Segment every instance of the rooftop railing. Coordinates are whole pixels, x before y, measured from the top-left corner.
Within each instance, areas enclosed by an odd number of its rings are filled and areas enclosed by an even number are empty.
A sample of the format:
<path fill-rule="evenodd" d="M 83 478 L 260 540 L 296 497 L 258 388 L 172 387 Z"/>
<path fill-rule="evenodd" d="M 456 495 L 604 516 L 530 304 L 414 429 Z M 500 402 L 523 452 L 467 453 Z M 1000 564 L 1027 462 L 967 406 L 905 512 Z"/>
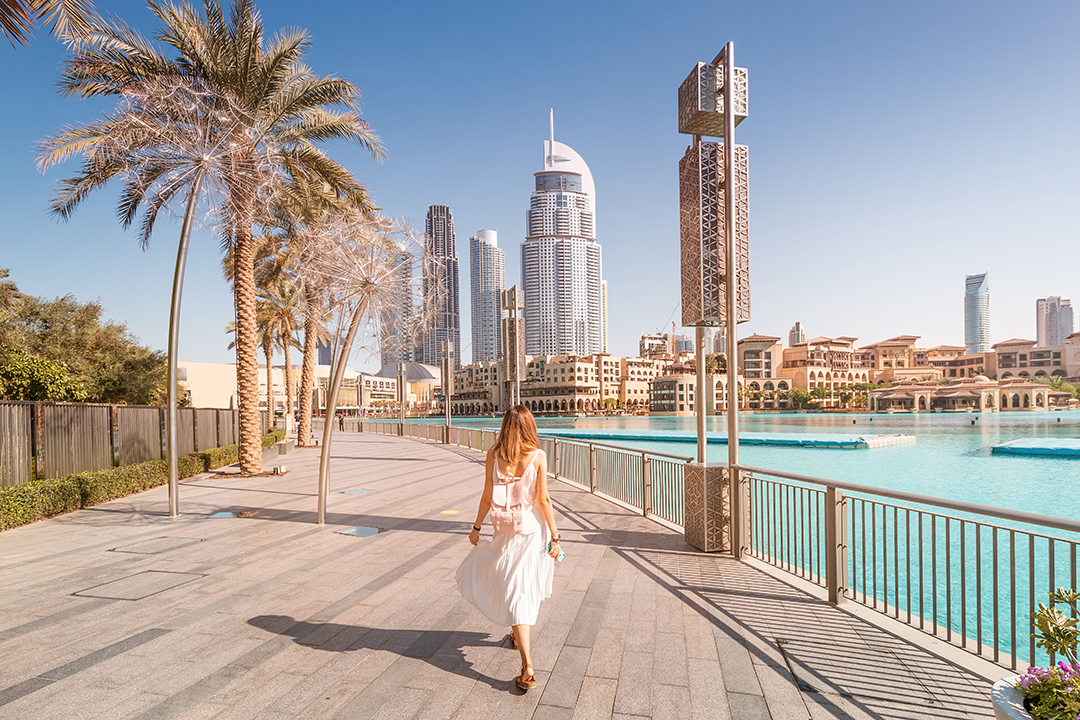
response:
<path fill-rule="evenodd" d="M 831 603 L 855 602 L 1014 671 L 1056 660 L 1034 645 L 1031 615 L 1057 585 L 1077 586 L 1077 549 L 1080 542 L 1080 522 L 1064 519 L 738 464 L 735 475 L 744 496 L 745 554 L 823 588 Z M 552 476 L 609 499 L 679 531 L 683 529 L 685 468 L 692 458 L 579 440 L 540 435 Z M 449 443 L 481 451 L 489 449 L 498 433 L 493 430 L 434 424 L 363 421 L 349 428 Z"/>

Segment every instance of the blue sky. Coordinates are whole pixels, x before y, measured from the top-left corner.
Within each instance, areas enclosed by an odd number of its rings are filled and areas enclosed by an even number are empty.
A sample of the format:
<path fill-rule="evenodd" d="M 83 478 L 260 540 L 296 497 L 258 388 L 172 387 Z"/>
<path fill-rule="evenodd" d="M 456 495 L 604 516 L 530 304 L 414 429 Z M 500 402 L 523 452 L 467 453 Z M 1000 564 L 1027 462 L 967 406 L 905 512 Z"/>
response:
<path fill-rule="evenodd" d="M 659 329 L 678 302 L 678 161 L 690 139 L 676 132 L 676 89 L 697 61 L 710 61 L 728 39 L 735 42 L 737 64 L 750 69 L 750 113 L 736 137 L 750 147 L 752 320 L 739 331 L 782 336 L 797 319 L 811 336 L 856 336 L 862 345 L 900 334 L 922 335 L 922 345 L 963 344 L 962 294 L 965 273 L 990 272 L 992 341 L 1035 336 L 1035 299 L 1055 294 L 1080 302 L 1077 239 L 1080 234 L 1080 86 L 1080 4 L 1065 2 L 773 2 L 573 3 L 298 3 L 260 2 L 266 28 L 303 27 L 313 38 L 307 61 L 317 73 L 344 75 L 363 89 L 365 115 L 389 150 L 381 166 L 346 144 L 329 149 L 361 179 L 386 213 L 422 224 L 428 204 L 447 204 L 454 212 L 463 291 L 468 288 L 468 237 L 481 228 L 496 229 L 507 256 L 507 283 L 519 282 L 519 250 L 533 174 L 540 169 L 550 107 L 555 109 L 555 134 L 589 162 L 597 187 L 597 222 L 609 292 L 611 351 L 635 355 L 639 335 Z M 101 300 L 109 317 L 125 323 L 145 344 L 164 349 L 179 222 L 160 222 L 147 252 L 115 221 L 116 187 L 89 198 L 65 224 L 45 212 L 56 181 L 77 172 L 77 160 L 40 174 L 34 143 L 67 125 L 94 120 L 109 103 L 63 99 L 54 91 L 64 47 L 41 33 L 29 48 L 0 47 L 0 124 L 0 261 L 25 293 Z M 193 240 L 184 298 L 180 358 L 194 361 L 231 362 L 224 328 L 234 314 L 215 235 L 204 231 Z M 157 25 L 140 1 L 101 0 L 97 6 L 149 34 Z M 462 341 L 469 356 L 468 294 L 462 297 Z M 354 366 L 376 368 L 369 352 L 359 351 Z"/>

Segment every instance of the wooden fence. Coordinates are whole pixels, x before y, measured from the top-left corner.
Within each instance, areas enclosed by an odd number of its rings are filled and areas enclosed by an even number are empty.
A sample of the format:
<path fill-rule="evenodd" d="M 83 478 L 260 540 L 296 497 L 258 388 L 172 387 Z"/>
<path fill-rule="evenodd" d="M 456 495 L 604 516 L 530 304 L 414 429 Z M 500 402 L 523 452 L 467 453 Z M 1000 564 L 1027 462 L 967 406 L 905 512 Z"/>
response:
<path fill-rule="evenodd" d="M 160 407 L 74 403 L 0 401 L 0 487 L 16 485 L 34 479 L 56 478 L 72 474 L 164 458 L 166 454 L 166 408 Z M 239 414 L 237 410 L 180 408 L 178 412 L 178 453 L 182 455 L 234 444 L 239 438 Z M 269 415 L 263 410 L 260 414 L 260 435 L 268 433 Z"/>

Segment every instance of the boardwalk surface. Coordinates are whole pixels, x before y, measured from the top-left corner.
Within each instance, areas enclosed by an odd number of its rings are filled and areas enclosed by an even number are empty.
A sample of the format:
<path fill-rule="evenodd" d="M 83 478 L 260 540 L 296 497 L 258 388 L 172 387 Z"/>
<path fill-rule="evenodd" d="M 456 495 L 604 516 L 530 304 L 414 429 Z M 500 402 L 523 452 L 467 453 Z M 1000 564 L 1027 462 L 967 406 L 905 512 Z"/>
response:
<path fill-rule="evenodd" d="M 520 663 L 502 628 L 493 625 L 459 597 L 453 573 L 470 547 L 466 539 L 482 483 L 482 458 L 471 451 L 393 436 L 337 434 L 328 526 L 314 525 L 317 451 L 293 451 L 285 476 L 245 479 L 210 473 L 181 484 L 181 517 L 169 520 L 163 488 L 0 534 L 0 718 L 181 718 L 227 720 L 246 718 L 463 718 L 467 719 L 674 718 L 991 718 L 987 680 L 742 562 L 696 552 L 671 531 L 578 489 L 551 483 L 568 558 L 557 568 L 554 595 L 543 606 L 532 636 L 538 688 L 523 694 L 511 683 Z M 366 537 L 337 532 L 363 525 L 387 531 Z"/>

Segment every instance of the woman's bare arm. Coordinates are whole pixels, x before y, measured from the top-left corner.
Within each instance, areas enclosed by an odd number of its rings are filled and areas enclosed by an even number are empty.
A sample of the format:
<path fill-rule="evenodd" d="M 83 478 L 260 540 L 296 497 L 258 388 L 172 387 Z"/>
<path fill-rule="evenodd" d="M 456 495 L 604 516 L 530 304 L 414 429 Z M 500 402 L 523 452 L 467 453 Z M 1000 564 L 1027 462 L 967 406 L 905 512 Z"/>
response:
<path fill-rule="evenodd" d="M 469 539 L 473 546 L 477 544 L 479 537 L 479 529 L 490 510 L 493 490 L 493 474 L 495 458 L 493 449 L 487 453 L 485 464 L 485 486 L 479 504 L 477 518 L 469 535 Z"/>
<path fill-rule="evenodd" d="M 540 510 L 552 537 L 552 549 L 549 554 L 553 557 L 557 557 L 559 552 L 559 536 L 556 524 L 552 505 L 548 491 L 547 479 L 546 455 L 542 450 L 538 455 L 537 466 L 536 505 Z"/>

